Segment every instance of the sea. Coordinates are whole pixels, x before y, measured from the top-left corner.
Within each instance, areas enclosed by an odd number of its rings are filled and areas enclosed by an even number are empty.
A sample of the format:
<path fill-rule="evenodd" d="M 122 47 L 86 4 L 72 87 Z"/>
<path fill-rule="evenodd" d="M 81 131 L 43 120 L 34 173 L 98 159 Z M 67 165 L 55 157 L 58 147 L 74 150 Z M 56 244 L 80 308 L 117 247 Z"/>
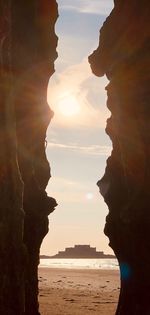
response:
<path fill-rule="evenodd" d="M 38 267 L 55 268 L 76 269 L 93 269 L 112 270 L 118 270 L 119 268 L 117 259 L 99 259 L 101 258 L 95 259 L 58 259 L 52 258 L 54 259 L 40 259 L 40 266 Z"/>

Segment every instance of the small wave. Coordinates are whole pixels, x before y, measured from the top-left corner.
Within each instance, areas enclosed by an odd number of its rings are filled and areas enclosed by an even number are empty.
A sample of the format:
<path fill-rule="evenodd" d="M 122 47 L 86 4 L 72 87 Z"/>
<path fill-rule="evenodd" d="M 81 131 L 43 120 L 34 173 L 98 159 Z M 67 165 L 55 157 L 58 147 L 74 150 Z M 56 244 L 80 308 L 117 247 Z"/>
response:
<path fill-rule="evenodd" d="M 117 270 L 119 269 L 117 259 L 40 259 L 40 267 L 54 268 L 58 268 L 77 269 L 93 269 L 112 270 Z"/>

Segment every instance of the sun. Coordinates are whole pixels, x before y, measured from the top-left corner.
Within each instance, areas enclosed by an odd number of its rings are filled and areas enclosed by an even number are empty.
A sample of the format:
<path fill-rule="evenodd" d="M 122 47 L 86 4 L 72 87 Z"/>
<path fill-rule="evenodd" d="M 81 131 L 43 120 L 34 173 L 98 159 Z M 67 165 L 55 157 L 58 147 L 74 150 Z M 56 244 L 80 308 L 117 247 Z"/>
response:
<path fill-rule="evenodd" d="M 76 98 L 75 96 L 69 94 L 67 95 L 66 95 L 59 99 L 57 103 L 58 107 L 58 109 L 61 113 L 62 114 L 67 117 L 75 116 L 76 115 L 80 112 L 80 107 L 79 103 Z"/>

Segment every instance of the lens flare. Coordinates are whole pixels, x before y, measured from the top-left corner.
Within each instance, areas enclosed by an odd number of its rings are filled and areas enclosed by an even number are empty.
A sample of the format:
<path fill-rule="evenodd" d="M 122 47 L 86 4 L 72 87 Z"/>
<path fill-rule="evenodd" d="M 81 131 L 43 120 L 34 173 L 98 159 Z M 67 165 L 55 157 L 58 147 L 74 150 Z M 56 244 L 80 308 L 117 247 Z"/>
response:
<path fill-rule="evenodd" d="M 86 194 L 86 199 L 88 200 L 92 200 L 94 197 L 93 193 L 90 192 Z"/>

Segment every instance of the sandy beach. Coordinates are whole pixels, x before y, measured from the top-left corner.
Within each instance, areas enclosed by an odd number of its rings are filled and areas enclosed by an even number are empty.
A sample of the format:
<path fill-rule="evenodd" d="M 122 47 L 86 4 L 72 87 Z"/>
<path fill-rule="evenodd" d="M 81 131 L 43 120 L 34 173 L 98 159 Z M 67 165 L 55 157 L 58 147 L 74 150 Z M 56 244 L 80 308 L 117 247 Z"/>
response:
<path fill-rule="evenodd" d="M 40 290 L 39 294 L 40 310 L 42 315 L 93 315 L 91 314 L 99 315 L 97 314 L 106 315 L 114 315 L 118 299 L 120 285 L 119 276 L 119 272 L 110 270 L 92 270 L 70 269 L 39 268 L 39 284 Z"/>

